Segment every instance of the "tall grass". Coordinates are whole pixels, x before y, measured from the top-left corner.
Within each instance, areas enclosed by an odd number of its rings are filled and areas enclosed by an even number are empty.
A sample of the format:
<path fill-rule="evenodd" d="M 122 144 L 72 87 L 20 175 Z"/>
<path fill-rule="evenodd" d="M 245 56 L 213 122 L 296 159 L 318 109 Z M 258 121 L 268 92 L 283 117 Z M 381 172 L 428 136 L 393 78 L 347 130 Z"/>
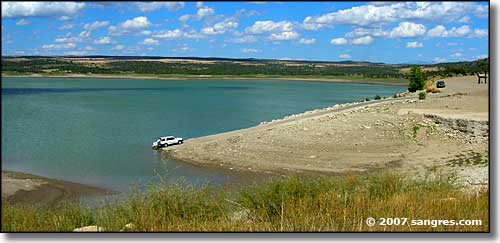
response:
<path fill-rule="evenodd" d="M 454 186 L 448 180 L 442 179 L 423 182 L 409 181 L 400 176 L 386 173 L 367 176 L 353 176 L 312 178 L 296 177 L 277 179 L 267 183 L 244 187 L 237 190 L 231 190 L 223 188 L 195 188 L 182 186 L 154 187 L 144 194 L 136 193 L 129 196 L 126 200 L 110 204 L 98 209 L 90 209 L 74 203 L 66 203 L 50 206 L 37 206 L 2 204 L 2 231 L 71 231 L 75 228 L 90 225 L 97 225 L 109 231 L 257 231 L 488 231 L 488 191 L 484 190 L 477 193 L 469 193 Z M 368 217 L 379 218 L 383 217 L 387 218 L 404 217 L 409 219 L 482 219 L 482 226 L 378 226 L 367 226 L 365 222 Z M 133 223 L 133 227 L 122 228 L 129 223 Z"/>

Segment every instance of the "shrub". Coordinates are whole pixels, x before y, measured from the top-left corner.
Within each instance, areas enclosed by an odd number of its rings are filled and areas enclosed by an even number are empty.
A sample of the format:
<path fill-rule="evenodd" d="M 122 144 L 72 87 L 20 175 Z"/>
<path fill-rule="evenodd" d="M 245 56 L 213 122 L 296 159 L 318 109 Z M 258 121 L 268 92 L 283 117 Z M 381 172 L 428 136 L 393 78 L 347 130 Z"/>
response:
<path fill-rule="evenodd" d="M 441 91 L 440 89 L 433 87 L 428 87 L 427 89 L 426 87 L 426 92 L 429 93 L 429 92 L 432 93 L 440 93 Z"/>
<path fill-rule="evenodd" d="M 370 99 L 369 98 L 365 98 L 365 101 L 370 101 Z"/>
<path fill-rule="evenodd" d="M 426 92 L 423 91 L 419 93 L 419 99 L 422 100 L 426 98 Z"/>
<path fill-rule="evenodd" d="M 381 96 L 377 95 L 376 95 L 374 99 L 376 100 L 380 100 L 381 98 Z"/>

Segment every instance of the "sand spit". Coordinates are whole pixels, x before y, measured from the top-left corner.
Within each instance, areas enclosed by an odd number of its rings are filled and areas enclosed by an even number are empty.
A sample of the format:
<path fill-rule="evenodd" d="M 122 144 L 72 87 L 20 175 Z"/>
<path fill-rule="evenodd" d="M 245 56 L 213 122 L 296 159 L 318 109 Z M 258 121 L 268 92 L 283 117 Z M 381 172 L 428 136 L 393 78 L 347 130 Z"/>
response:
<path fill-rule="evenodd" d="M 9 171 L 2 171 L 2 201 L 7 201 L 13 203 L 26 203 L 49 204 L 68 199 L 76 199 L 82 196 L 101 195 L 112 193 L 112 191 L 96 187 L 70 182 L 33 175 L 25 173 Z"/>

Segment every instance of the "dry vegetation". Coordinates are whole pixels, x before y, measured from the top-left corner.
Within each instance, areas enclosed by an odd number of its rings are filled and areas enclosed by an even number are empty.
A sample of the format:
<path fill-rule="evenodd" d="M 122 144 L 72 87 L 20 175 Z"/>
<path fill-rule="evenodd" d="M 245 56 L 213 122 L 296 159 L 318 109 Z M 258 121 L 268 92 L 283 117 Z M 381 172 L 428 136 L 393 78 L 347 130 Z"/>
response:
<path fill-rule="evenodd" d="M 98 209 L 89 209 L 77 204 L 66 203 L 48 207 L 2 204 L 2 231 L 72 231 L 76 228 L 95 224 L 105 231 L 274 231 L 422 231 L 489 231 L 488 212 L 488 190 L 483 189 L 471 194 L 453 186 L 452 177 L 423 181 L 411 181 L 397 175 L 382 173 L 367 176 L 353 175 L 338 177 L 307 178 L 293 177 L 275 180 L 264 184 L 232 190 L 221 188 L 188 188 L 177 186 L 163 186 L 157 185 L 144 194 L 134 193 L 125 201 L 120 201 Z M 365 222 L 367 217 L 407 217 L 409 222 L 414 219 L 482 219 L 482 226 L 418 226 L 412 225 L 368 227 Z"/>

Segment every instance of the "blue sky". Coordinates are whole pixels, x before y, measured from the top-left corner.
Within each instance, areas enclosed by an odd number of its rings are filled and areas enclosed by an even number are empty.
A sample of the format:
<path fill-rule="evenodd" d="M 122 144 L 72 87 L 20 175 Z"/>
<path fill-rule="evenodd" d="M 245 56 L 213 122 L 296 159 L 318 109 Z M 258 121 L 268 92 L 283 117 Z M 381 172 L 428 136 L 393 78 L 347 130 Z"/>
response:
<path fill-rule="evenodd" d="M 183 56 L 290 59 L 335 61 L 348 60 L 394 63 L 431 63 L 449 61 L 473 60 L 488 57 L 488 2 L 139 2 L 108 3 L 76 2 L 2 2 L 2 55 L 132 55 Z"/>

